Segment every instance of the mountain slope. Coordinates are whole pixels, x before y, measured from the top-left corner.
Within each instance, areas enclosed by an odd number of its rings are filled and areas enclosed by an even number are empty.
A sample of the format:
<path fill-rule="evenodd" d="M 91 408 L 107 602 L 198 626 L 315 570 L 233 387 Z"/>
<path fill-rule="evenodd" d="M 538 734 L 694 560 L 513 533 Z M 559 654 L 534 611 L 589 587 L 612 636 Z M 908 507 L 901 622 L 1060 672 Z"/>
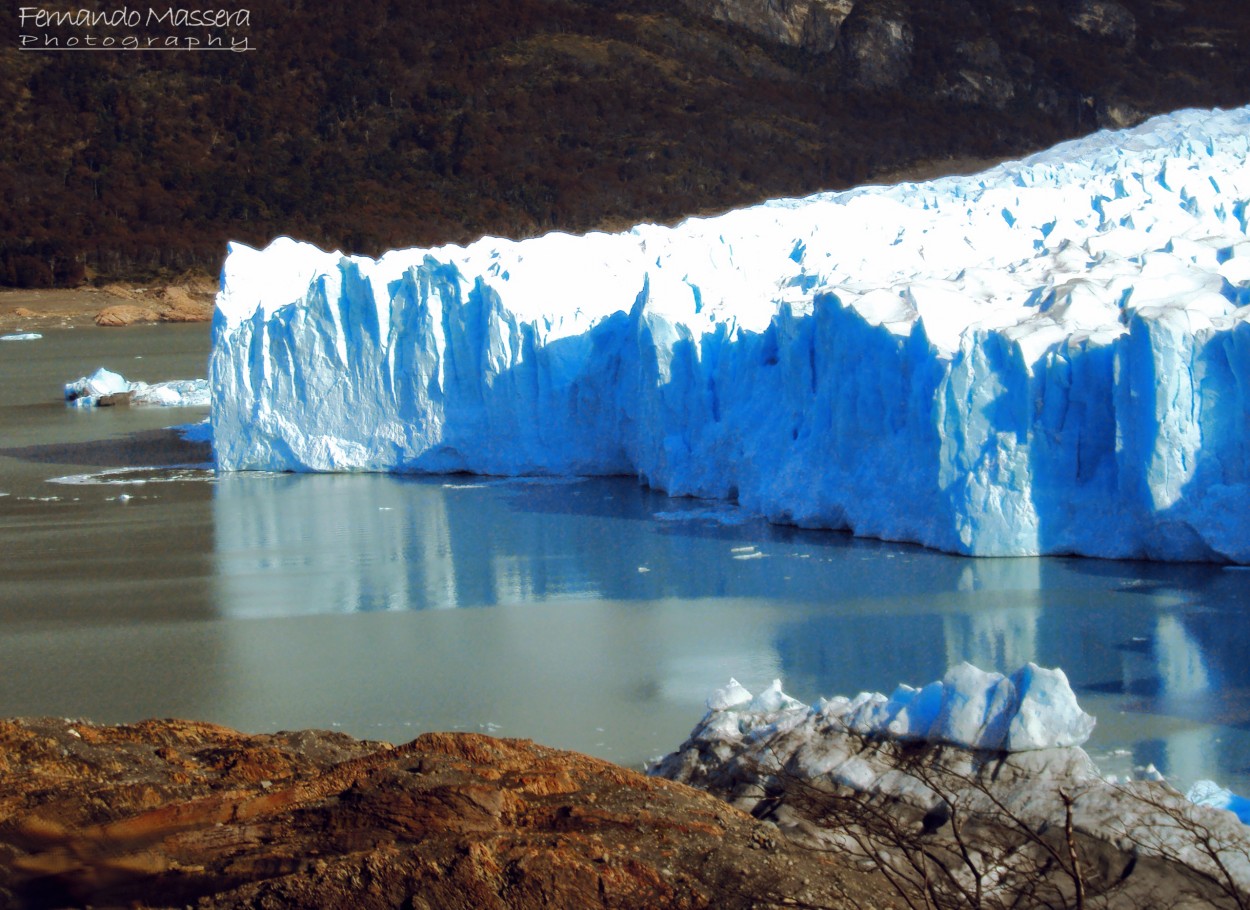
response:
<path fill-rule="evenodd" d="M 418 8 L 380 0 L 310 10 L 301 0 L 254 4 L 245 28 L 251 53 L 28 53 L 18 49 L 26 29 L 12 12 L 0 26 L 0 284 L 31 286 L 78 282 L 85 272 L 101 278 L 139 278 L 195 266 L 216 271 L 229 238 L 257 244 L 283 233 L 351 252 L 469 240 L 488 232 L 522 237 L 557 228 L 579 231 L 717 210 L 770 197 L 848 186 L 919 160 L 1013 155 L 1107 123 L 1118 124 L 1182 105 L 1236 105 L 1250 98 L 1245 42 L 1250 12 L 1223 0 L 1188 3 L 1087 0 L 1058 4 L 984 0 L 866 0 L 813 6 L 851 9 L 845 20 L 822 25 L 823 43 L 787 44 L 783 33 L 717 21 L 719 4 L 693 0 L 684 9 L 646 0 L 524 0 L 502 5 L 471 0 L 433 0 Z"/>

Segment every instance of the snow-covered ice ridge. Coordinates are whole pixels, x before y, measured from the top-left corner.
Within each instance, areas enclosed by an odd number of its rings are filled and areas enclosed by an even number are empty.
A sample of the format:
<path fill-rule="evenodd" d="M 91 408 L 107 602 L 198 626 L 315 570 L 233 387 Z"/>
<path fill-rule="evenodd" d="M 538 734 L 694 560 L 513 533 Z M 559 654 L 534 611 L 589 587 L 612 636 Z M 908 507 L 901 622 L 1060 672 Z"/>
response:
<path fill-rule="evenodd" d="M 1006 677 L 964 663 L 950 668 L 942 680 L 917 689 L 901 685 L 891 695 L 864 692 L 854 698 L 836 697 L 809 707 L 785 695 L 778 682 L 755 697 L 734 681 L 708 698 L 708 711 L 679 748 L 649 765 L 646 773 L 701 788 L 752 814 L 774 821 L 789 838 L 817 848 L 868 849 L 874 843 L 846 833 L 855 827 L 870 828 L 881 815 L 855 812 L 854 803 L 826 803 L 813 795 L 859 793 L 901 820 L 923 816 L 925 850 L 951 835 L 986 863 L 1002 822 L 1031 833 L 1068 821 L 1083 835 L 1131 869 L 1131 856 L 1161 857 L 1226 882 L 1243 894 L 1250 885 L 1250 840 L 1240 820 L 1250 803 L 1206 780 L 1195 785 L 1187 800 L 1150 767 L 1136 780 L 1105 779 L 1081 745 L 1095 724 L 1080 708 L 1064 673 L 1027 664 Z M 901 845 L 891 834 L 878 843 L 892 853 Z M 991 873 L 983 881 L 1010 882 Z M 960 840 L 984 821 L 985 827 Z"/>
<path fill-rule="evenodd" d="M 232 243 L 218 300 L 210 371 L 217 463 L 225 470 L 478 472 L 492 474 L 634 474 L 668 493 L 732 499 L 772 519 L 982 555 L 1054 554 L 1250 561 L 1250 109 L 1227 112 L 1182 111 L 1122 132 L 1103 132 L 977 175 L 781 200 L 667 228 L 644 224 L 621 234 L 564 235 L 390 252 L 374 262 L 279 239 L 263 252 Z"/>
<path fill-rule="evenodd" d="M 734 680 L 707 699 L 708 713 L 692 735 L 692 739 L 733 744 L 745 742 L 760 744 L 803 727 L 812 727 L 814 739 L 820 739 L 819 729 L 831 726 L 861 737 L 952 745 L 965 749 L 1001 752 L 1020 752 L 1077 746 L 1088 740 L 1096 721 L 1080 708 L 1064 672 L 1028 663 L 1009 676 L 985 671 L 965 662 L 951 668 L 942 679 L 918 688 L 900 684 L 889 697 L 881 693 L 861 693 L 852 699 L 840 695 L 809 707 L 784 694 L 779 680 L 756 697 Z"/>

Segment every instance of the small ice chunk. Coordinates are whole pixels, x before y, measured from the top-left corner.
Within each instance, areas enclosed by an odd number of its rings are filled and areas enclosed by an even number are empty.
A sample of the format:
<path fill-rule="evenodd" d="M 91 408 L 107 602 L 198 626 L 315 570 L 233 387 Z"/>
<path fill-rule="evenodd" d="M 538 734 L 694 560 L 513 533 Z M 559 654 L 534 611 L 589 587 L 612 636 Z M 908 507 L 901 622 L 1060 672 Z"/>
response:
<path fill-rule="evenodd" d="M 84 406 L 94 406 L 100 398 L 110 395 L 130 392 L 132 385 L 119 374 L 102 367 L 89 376 L 65 384 L 64 389 L 65 401 Z"/>
<path fill-rule="evenodd" d="M 747 710 L 759 713 L 774 713 L 804 708 L 804 704 L 783 693 L 780 679 L 775 679 L 770 686 L 750 701 Z"/>
<path fill-rule="evenodd" d="M 132 383 L 131 404 L 167 407 L 207 407 L 212 404 L 207 379 L 194 379 L 192 380 L 174 380 L 152 384 Z"/>
<path fill-rule="evenodd" d="M 735 679 L 731 678 L 727 686 L 715 690 L 708 698 L 706 702 L 707 708 L 712 711 L 723 711 L 749 703 L 752 699 L 752 694 Z"/>
<path fill-rule="evenodd" d="M 1019 702 L 1007 732 L 1006 748 L 1010 751 L 1076 746 L 1085 742 L 1094 729 L 1095 719 L 1080 708 L 1064 672 L 1060 669 L 1044 669 L 1030 662 L 1015 672 L 1011 679 Z"/>
<path fill-rule="evenodd" d="M 949 670 L 943 680 L 943 705 L 929 738 L 974 749 L 997 750 L 1003 748 L 1011 718 L 1013 691 L 1002 675 L 983 671 L 966 661 Z"/>
<path fill-rule="evenodd" d="M 38 333 L 17 333 L 0 336 L 0 341 L 28 341 L 41 339 L 42 335 Z"/>
<path fill-rule="evenodd" d="M 1243 824 L 1250 824 L 1250 800 L 1227 789 L 1210 780 L 1199 780 L 1191 787 L 1186 796 L 1193 803 L 1233 812 Z"/>

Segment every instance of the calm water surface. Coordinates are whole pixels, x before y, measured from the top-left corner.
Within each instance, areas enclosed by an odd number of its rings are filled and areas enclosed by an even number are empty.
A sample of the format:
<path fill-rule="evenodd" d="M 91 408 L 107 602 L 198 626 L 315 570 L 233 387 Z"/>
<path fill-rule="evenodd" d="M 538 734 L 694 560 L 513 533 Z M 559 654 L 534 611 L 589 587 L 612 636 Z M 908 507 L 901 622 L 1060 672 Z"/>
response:
<path fill-rule="evenodd" d="M 0 343 L 0 711 L 0 715 L 56 714 L 112 722 L 152 716 L 194 717 L 256 731 L 312 726 L 400 742 L 426 729 L 465 729 L 528 737 L 633 765 L 675 747 L 699 718 L 706 693 L 735 676 L 751 689 L 782 677 L 787 691 L 802 699 L 930 681 L 959 659 L 1006 671 L 1027 660 L 1064 668 L 1098 725 L 1089 749 L 1107 772 L 1151 762 L 1182 784 L 1208 776 L 1250 793 L 1250 572 L 1214 567 L 1065 559 L 965 560 L 912 547 L 770 526 L 726 506 L 666 498 L 627 479 L 513 480 L 455 477 L 212 475 L 202 451 L 169 452 L 169 425 L 203 419 L 203 409 L 66 409 L 60 386 L 104 364 L 134 380 L 204 376 L 209 334 L 204 326 L 48 331 L 42 341 Z"/>

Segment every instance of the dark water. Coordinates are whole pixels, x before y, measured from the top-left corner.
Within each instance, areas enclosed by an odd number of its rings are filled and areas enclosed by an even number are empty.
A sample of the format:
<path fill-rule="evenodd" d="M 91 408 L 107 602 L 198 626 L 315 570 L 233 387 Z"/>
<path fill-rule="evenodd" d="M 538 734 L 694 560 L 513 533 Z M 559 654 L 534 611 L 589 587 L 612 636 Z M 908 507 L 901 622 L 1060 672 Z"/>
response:
<path fill-rule="evenodd" d="M 170 463 L 165 426 L 202 419 L 203 410 L 68 410 L 59 401 L 59 385 L 105 364 L 131 378 L 153 380 L 203 375 L 208 333 L 201 327 L 49 332 L 42 341 L 0 343 L 0 492 L 0 705 L 0 714 L 55 714 L 118 722 L 152 715 L 194 717 L 254 730 L 314 726 L 400 741 L 426 729 L 481 729 L 579 749 L 632 765 L 676 746 L 699 718 L 706 693 L 734 676 L 753 689 L 781 676 L 789 693 L 804 699 L 929 681 L 959 660 L 1008 671 L 1027 660 L 1066 669 L 1084 706 L 1100 720 L 1089 749 L 1108 772 L 1151 761 L 1182 784 L 1207 776 L 1250 793 L 1249 572 L 1215 567 L 1062 559 L 972 560 L 904 546 L 769 526 L 724 506 L 663 497 L 628 479 L 517 481 L 463 477 L 215 475 L 200 467 L 142 469 Z"/>

